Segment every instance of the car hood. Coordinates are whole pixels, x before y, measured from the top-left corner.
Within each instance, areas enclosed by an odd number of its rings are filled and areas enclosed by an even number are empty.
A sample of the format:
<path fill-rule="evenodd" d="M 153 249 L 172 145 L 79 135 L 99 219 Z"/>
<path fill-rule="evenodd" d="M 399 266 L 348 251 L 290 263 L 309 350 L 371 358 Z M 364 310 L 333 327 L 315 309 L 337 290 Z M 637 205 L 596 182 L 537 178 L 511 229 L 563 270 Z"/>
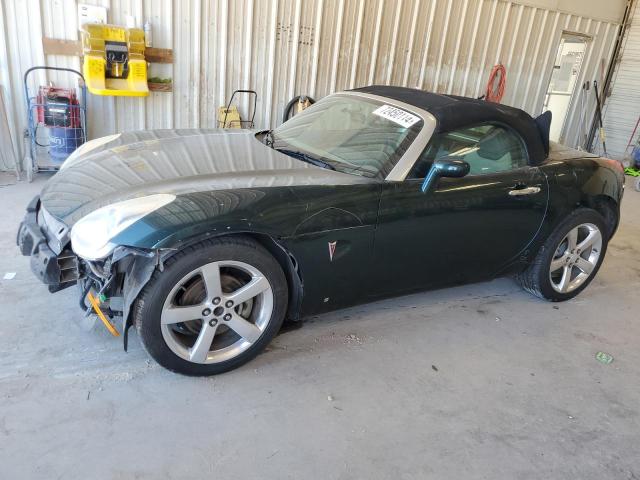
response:
<path fill-rule="evenodd" d="M 345 174 L 314 166 L 271 149 L 255 138 L 255 132 L 244 130 L 158 130 L 126 133 L 107 143 L 78 157 L 70 166 L 61 170 L 48 181 L 41 194 L 42 205 L 51 214 L 70 226 L 85 215 L 100 207 L 131 198 L 159 193 L 186 194 L 205 191 L 270 187 L 287 187 L 303 185 L 338 185 L 369 182 L 366 178 Z"/>

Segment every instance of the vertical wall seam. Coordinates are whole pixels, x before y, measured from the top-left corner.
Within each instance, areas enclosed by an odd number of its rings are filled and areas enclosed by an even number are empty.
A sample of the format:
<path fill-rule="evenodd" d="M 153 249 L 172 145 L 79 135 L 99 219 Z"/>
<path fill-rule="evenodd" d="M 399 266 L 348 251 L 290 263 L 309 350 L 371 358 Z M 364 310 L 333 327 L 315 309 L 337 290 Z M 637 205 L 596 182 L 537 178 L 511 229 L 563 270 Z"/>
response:
<path fill-rule="evenodd" d="M 451 94 L 452 92 L 455 76 L 457 69 L 460 47 L 464 30 L 462 27 L 458 31 L 454 52 L 454 56 L 453 60 L 451 64 L 451 71 L 449 80 L 447 88 L 447 93 Z M 464 0 L 463 8 L 462 13 L 460 17 L 460 23 L 464 26 L 468 8 L 469 0 Z"/>
<path fill-rule="evenodd" d="M 501 24 L 499 40 L 498 45 L 496 52 L 495 63 L 497 64 L 502 61 L 501 54 L 502 56 L 502 49 L 506 32 L 506 28 L 507 24 L 510 14 L 513 3 L 506 3 L 506 11 L 504 15 L 502 24 Z"/>
<path fill-rule="evenodd" d="M 520 106 L 521 109 L 526 109 L 527 102 L 532 81 L 535 74 L 535 69 L 541 44 L 545 29 L 549 11 L 545 10 L 542 21 L 537 38 L 534 53 L 532 57 L 534 63 L 532 65 L 531 70 L 529 74 L 524 92 L 524 96 L 522 102 Z"/>
<path fill-rule="evenodd" d="M 474 22 L 470 44 L 469 51 L 467 55 L 467 60 L 460 95 L 465 96 L 469 78 L 471 67 L 473 56 L 474 58 L 473 50 L 475 46 L 480 21 L 484 5 L 484 0 L 478 0 L 477 10 Z"/>
<path fill-rule="evenodd" d="M 358 9 L 357 23 L 356 28 L 356 35 L 354 43 L 354 47 L 351 65 L 351 70 L 350 74 L 349 87 L 351 89 L 355 88 L 356 79 L 357 75 L 357 70 L 360 48 L 361 38 L 363 26 L 364 12 L 364 4 L 365 0 L 359 0 Z"/>
<path fill-rule="evenodd" d="M 476 85 L 473 97 L 479 97 L 481 85 L 483 77 L 482 75 L 484 70 L 487 66 L 486 63 L 488 56 L 488 47 L 492 35 L 486 34 L 483 49 L 482 59 L 480 63 L 476 80 Z M 498 4 L 498 0 L 493 0 L 493 4 L 491 9 L 489 21 L 489 26 L 487 30 L 489 32 L 493 31 L 493 27 L 495 20 L 495 16 Z"/>
<path fill-rule="evenodd" d="M 453 2 L 451 0 L 447 4 L 445 19 L 443 26 L 443 33 L 441 37 L 440 46 L 436 66 L 436 70 L 433 81 L 431 90 L 434 92 L 439 92 L 439 85 L 438 85 L 442 68 L 442 62 L 446 44 L 448 28 L 450 19 Z"/>
<path fill-rule="evenodd" d="M 301 0 L 296 0 L 295 7 L 293 33 L 291 49 L 292 49 L 291 53 L 289 77 L 288 90 L 288 99 L 292 98 L 296 94 L 295 89 L 297 70 L 297 61 L 299 49 L 300 29 L 301 5 Z"/>
<path fill-rule="evenodd" d="M 415 37 L 416 27 L 417 27 L 418 13 L 420 8 L 421 0 L 414 0 L 414 7 L 412 13 L 412 20 L 409 35 L 408 46 L 407 53 L 405 57 L 405 67 L 403 75 L 402 86 L 409 87 L 409 77 L 412 64 L 412 58 L 414 50 Z"/>
<path fill-rule="evenodd" d="M 516 79 L 513 85 L 509 90 L 514 93 L 515 98 L 515 93 L 518 89 L 520 83 L 525 60 L 526 58 L 530 58 L 526 55 L 528 48 L 530 39 L 535 18 L 538 9 L 534 7 L 531 11 L 530 16 L 529 22 L 527 28 L 526 34 L 524 39 L 523 48 L 520 53 L 521 57 L 519 63 Z"/>
<path fill-rule="evenodd" d="M 369 75 L 369 79 L 368 83 L 373 84 L 374 82 L 376 69 L 378 50 L 380 34 L 381 26 L 382 16 L 384 5 L 384 0 L 378 0 L 378 7 L 375 27 L 374 30 L 374 41 L 371 55 L 371 59 Z"/>
<path fill-rule="evenodd" d="M 341 41 L 344 8 L 344 0 L 339 0 L 336 29 L 334 40 L 333 59 L 332 57 L 331 75 L 329 92 L 331 93 L 335 92 L 338 72 L 338 62 L 342 46 Z"/>
<path fill-rule="evenodd" d="M 550 37 L 548 37 L 548 44 L 543 58 L 542 69 L 540 73 L 540 78 L 536 95 L 533 104 L 531 113 L 535 115 L 541 113 L 544 103 L 544 99 L 541 103 L 540 97 L 541 93 L 546 96 L 546 91 L 549 84 L 553 66 L 555 59 L 555 52 L 552 58 L 550 58 L 551 52 L 554 45 L 557 46 L 556 37 L 557 32 L 556 31 L 561 13 L 556 11 Z"/>
<path fill-rule="evenodd" d="M 270 32 L 269 41 L 269 48 L 268 65 L 266 65 L 267 73 L 267 86 L 266 91 L 272 96 L 271 100 L 273 100 L 273 86 L 275 63 L 275 57 L 276 51 L 275 47 L 276 37 L 276 30 L 279 0 L 273 0 L 271 3 Z M 270 128 L 273 126 L 272 117 L 272 113 L 275 107 L 274 102 L 265 102 L 265 128 Z"/>
<path fill-rule="evenodd" d="M 425 81 L 426 76 L 426 72 L 428 65 L 428 57 L 432 33 L 434 22 L 435 11 L 437 3 L 437 0 L 431 0 L 431 4 L 430 9 L 429 18 L 427 26 L 427 32 L 420 72 L 419 82 L 416 88 L 423 89 Z"/>
<path fill-rule="evenodd" d="M 201 61 L 201 23 L 203 19 L 202 12 L 202 0 L 194 0 L 194 10 L 193 37 L 192 41 L 193 47 L 193 60 L 191 69 L 192 73 L 192 79 L 193 85 L 191 86 L 193 94 L 193 102 L 192 106 L 193 114 L 193 125 L 196 129 L 200 127 L 200 97 L 201 83 L 200 79 L 202 62 Z"/>
<path fill-rule="evenodd" d="M 394 23 L 392 33 L 391 44 L 389 50 L 389 54 L 390 56 L 388 60 L 386 79 L 386 83 L 390 85 L 392 76 L 395 59 L 399 25 L 401 13 L 403 2 L 403 0 L 396 0 L 396 7 L 394 19 Z"/>
<path fill-rule="evenodd" d="M 324 0 L 317 0 L 316 21 L 314 31 L 314 44 L 312 62 L 312 66 L 311 83 L 309 91 L 312 98 L 315 98 L 317 90 L 317 78 L 319 58 L 319 50 L 321 41 L 322 25 Z"/>
<path fill-rule="evenodd" d="M 245 20 L 246 22 L 244 26 L 245 30 L 244 45 L 245 45 L 243 54 L 245 59 L 243 77 L 243 81 L 240 88 L 258 90 L 250 85 L 251 78 L 253 58 L 252 42 L 253 36 L 253 30 L 254 0 L 247 0 L 247 11 L 245 15 Z M 247 116 L 247 120 L 250 120 L 253 106 L 253 101 L 247 94 L 244 99 L 244 110 Z"/>
<path fill-rule="evenodd" d="M 219 74 L 218 78 L 219 84 L 219 101 L 215 104 L 222 105 L 226 105 L 226 71 L 227 61 L 228 33 L 228 20 L 229 0 L 217 0 L 220 25 L 220 32 L 218 36 L 219 40 Z"/>

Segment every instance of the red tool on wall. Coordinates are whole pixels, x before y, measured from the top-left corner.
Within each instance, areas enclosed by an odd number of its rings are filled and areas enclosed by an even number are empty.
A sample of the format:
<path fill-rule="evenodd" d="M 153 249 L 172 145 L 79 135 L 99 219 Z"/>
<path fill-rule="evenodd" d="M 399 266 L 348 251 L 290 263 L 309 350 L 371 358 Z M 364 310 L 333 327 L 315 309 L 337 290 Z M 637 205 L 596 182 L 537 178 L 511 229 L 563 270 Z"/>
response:
<path fill-rule="evenodd" d="M 490 73 L 484 98 L 487 101 L 496 103 L 500 103 L 505 91 L 506 83 L 506 68 L 500 63 L 493 67 Z"/>

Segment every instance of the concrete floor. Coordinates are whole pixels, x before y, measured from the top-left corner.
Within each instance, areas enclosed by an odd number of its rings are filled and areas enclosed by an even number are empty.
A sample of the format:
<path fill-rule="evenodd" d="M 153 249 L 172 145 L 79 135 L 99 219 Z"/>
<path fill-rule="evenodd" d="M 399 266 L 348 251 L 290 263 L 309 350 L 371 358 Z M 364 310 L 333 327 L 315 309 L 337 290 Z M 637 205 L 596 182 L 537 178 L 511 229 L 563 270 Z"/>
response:
<path fill-rule="evenodd" d="M 78 309 L 75 288 L 51 296 L 30 272 L 27 259 L 14 246 L 15 231 L 27 201 L 43 186 L 43 176 L 31 184 L 16 184 L 10 175 L 0 180 L 0 478 L 183 479 L 199 478 L 288 479 L 425 479 L 636 479 L 640 477 L 640 326 L 637 297 L 640 293 L 640 194 L 628 188 L 623 205 L 623 222 L 597 278 L 580 297 L 564 304 L 548 304 L 520 290 L 510 279 L 419 294 L 324 315 L 277 337 L 267 352 L 239 370 L 213 378 L 189 378 L 167 372 L 148 359 L 133 333 L 129 353 L 99 325 L 87 325 Z M 594 359 L 598 350 L 610 353 L 616 360 L 605 366 Z M 1 279 L 8 272 L 17 272 L 13 280 Z"/>

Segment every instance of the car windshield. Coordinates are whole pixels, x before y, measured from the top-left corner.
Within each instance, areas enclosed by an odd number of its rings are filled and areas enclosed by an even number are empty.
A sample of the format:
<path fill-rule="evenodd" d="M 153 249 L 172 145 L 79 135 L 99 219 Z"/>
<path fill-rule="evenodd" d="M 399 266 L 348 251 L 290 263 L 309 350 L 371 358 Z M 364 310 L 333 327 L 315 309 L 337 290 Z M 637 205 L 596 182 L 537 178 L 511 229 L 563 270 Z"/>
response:
<path fill-rule="evenodd" d="M 327 97 L 294 117 L 271 132 L 272 147 L 296 158 L 342 172 L 362 176 L 384 178 L 406 151 L 421 129 L 423 122 L 419 117 L 407 111 L 383 102 L 355 96 L 337 95 Z"/>

